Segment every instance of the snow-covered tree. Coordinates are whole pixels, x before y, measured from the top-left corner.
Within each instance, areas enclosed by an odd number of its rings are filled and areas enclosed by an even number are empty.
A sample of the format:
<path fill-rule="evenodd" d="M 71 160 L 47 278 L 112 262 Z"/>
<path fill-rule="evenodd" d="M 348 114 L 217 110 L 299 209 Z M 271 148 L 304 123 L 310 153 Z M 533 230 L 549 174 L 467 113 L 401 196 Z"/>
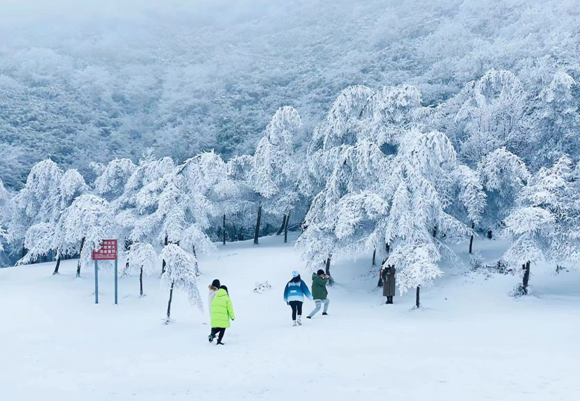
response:
<path fill-rule="evenodd" d="M 17 263 L 18 265 L 31 263 L 35 261 L 40 257 L 45 257 L 50 251 L 54 249 L 54 242 L 55 225 L 51 223 L 37 223 L 29 228 L 26 233 L 24 242 L 24 246 L 27 250 L 27 252 Z M 58 271 L 58 266 L 55 272 L 56 274 Z"/>
<path fill-rule="evenodd" d="M 169 287 L 169 297 L 167 311 L 166 323 L 170 322 L 171 307 L 174 289 L 181 289 L 186 292 L 191 303 L 203 311 L 203 306 L 196 281 L 196 275 L 195 266 L 196 258 L 191 254 L 185 251 L 175 244 L 169 244 L 162 249 L 161 258 L 166 261 L 166 268 L 162 276 L 162 282 Z"/>
<path fill-rule="evenodd" d="M 133 241 L 147 241 L 153 244 L 158 244 L 153 238 L 146 239 L 141 231 L 151 220 L 147 220 L 157 207 L 159 196 L 167 180 L 165 178 L 174 173 L 175 169 L 175 165 L 172 159 L 167 157 L 159 159 L 155 159 L 151 153 L 146 153 L 140 160 L 138 165 L 126 182 L 122 195 L 115 199 L 112 203 L 116 215 L 117 223 L 120 228 L 119 236 L 127 245 Z"/>
<path fill-rule="evenodd" d="M 40 221 L 29 228 L 25 234 L 24 247 L 29 251 L 18 262 L 18 264 L 24 264 L 31 263 L 41 257 L 46 257 L 51 251 L 56 250 L 56 263 L 54 274 L 58 274 L 61 260 L 61 253 L 55 247 L 55 240 L 54 235 L 56 231 L 56 226 L 62 212 L 71 205 L 73 201 L 87 190 L 87 186 L 83 178 L 77 170 L 69 169 L 63 175 L 57 174 L 50 175 L 51 179 L 59 180 L 56 192 L 51 191 L 50 208 L 50 215 L 42 214 L 37 217 Z"/>
<path fill-rule="evenodd" d="M 158 258 L 154 248 L 151 244 L 135 243 L 130 246 L 128 254 L 128 269 L 131 271 L 139 271 L 140 289 L 140 295 L 141 297 L 145 296 L 143 289 L 143 277 L 153 273 L 157 264 Z"/>
<path fill-rule="evenodd" d="M 105 200 L 94 195 L 81 195 L 63 212 L 56 226 L 53 249 L 58 249 L 57 259 L 65 255 L 71 256 L 79 253 L 79 260 L 77 266 L 77 277 L 80 277 L 81 266 L 90 262 L 93 250 L 97 250 L 102 240 L 105 239 L 115 238 L 116 231 L 116 227 L 112 209 L 109 203 Z"/>
<path fill-rule="evenodd" d="M 362 112 L 368 102 L 369 97 L 373 95 L 374 90 L 362 85 L 355 85 L 344 89 L 334 102 L 324 119 L 315 127 L 312 138 L 307 149 L 306 162 L 302 164 L 300 179 L 300 191 L 307 196 L 313 196 L 323 189 L 333 170 L 342 145 L 354 145 L 357 140 L 357 125 Z"/>
<path fill-rule="evenodd" d="M 250 174 L 250 180 L 253 191 L 261 196 L 261 201 L 259 205 L 254 242 L 258 244 L 258 239 L 262 213 L 263 212 L 276 216 L 284 216 L 284 221 L 288 221 L 288 217 L 298 200 L 298 168 L 297 161 L 294 156 L 293 145 L 293 137 L 298 133 L 302 126 L 302 122 L 298 113 L 294 108 L 287 106 L 279 109 L 275 114 L 265 130 L 263 137 L 258 144 L 253 159 L 254 164 Z"/>
<path fill-rule="evenodd" d="M 483 227 L 488 230 L 495 230 L 502 226 L 502 222 L 511 211 L 520 192 L 525 185 L 530 175 L 525 164 L 519 157 L 508 151 L 504 148 L 500 148 L 490 153 L 481 160 L 478 166 L 478 173 L 487 197 L 487 206 L 485 209 L 482 220 Z"/>
<path fill-rule="evenodd" d="M 254 234 L 255 229 L 254 225 L 253 213 L 256 208 L 259 200 L 252 188 L 250 178 L 254 163 L 254 156 L 247 155 L 235 156 L 227 162 L 227 175 L 232 182 L 235 188 L 235 197 L 230 200 L 225 202 L 225 207 L 229 203 L 230 216 L 226 221 L 226 226 L 231 233 L 231 239 L 238 240 L 247 238 L 246 232 Z"/>
<path fill-rule="evenodd" d="M 530 134 L 529 143 L 530 152 L 525 154 L 535 171 L 543 166 L 550 166 L 561 157 L 567 153 L 574 161 L 580 157 L 580 140 L 578 134 L 580 130 L 580 100 L 574 92 L 580 90 L 576 81 L 564 71 L 558 71 L 554 76 L 552 82 L 539 95 L 532 113 L 529 129 Z"/>
<path fill-rule="evenodd" d="M 135 165 L 130 159 L 113 159 L 106 167 L 95 181 L 94 184 L 95 193 L 111 202 L 123 194 L 125 185 L 137 167 Z"/>
<path fill-rule="evenodd" d="M 472 232 L 469 245 L 469 253 L 473 253 L 473 244 L 475 232 L 475 228 L 481 221 L 486 205 L 486 195 L 477 172 L 464 165 L 459 165 L 456 170 L 456 190 L 453 196 L 453 209 L 451 213 L 460 220 L 466 222 L 471 225 Z"/>
<path fill-rule="evenodd" d="M 580 260 L 580 205 L 577 199 L 580 192 L 580 184 L 571 160 L 568 156 L 562 156 L 551 168 L 541 168 L 530 180 L 528 184 L 521 192 L 515 209 L 505 220 L 506 232 L 513 242 L 503 257 L 514 271 L 518 271 L 520 266 L 523 266 L 524 279 L 521 289 L 523 294 L 527 295 L 531 263 L 544 262 L 553 263 L 559 265 L 576 265 Z"/>
<path fill-rule="evenodd" d="M 60 180 L 59 189 L 60 211 L 64 210 L 71 205 L 74 199 L 86 192 L 88 188 L 82 175 L 75 169 L 68 169 L 63 175 Z"/>
<path fill-rule="evenodd" d="M 455 102 L 459 102 L 459 109 L 450 123 L 449 131 L 456 147 L 458 147 L 461 159 L 470 166 L 474 167 L 485 156 L 496 149 L 502 147 L 506 147 L 512 151 L 524 148 L 526 142 L 522 130 L 522 122 L 527 96 L 520 81 L 512 72 L 492 69 L 478 80 L 468 83 L 458 96 Z"/>
<path fill-rule="evenodd" d="M 388 188 L 388 183 L 384 181 L 388 176 L 381 173 L 389 169 L 388 160 L 376 145 L 369 141 L 364 140 L 345 150 L 336 164 L 333 172 L 327 181 L 325 188 L 314 198 L 305 219 L 306 230 L 298 241 L 296 246 L 303 250 L 302 257 L 314 271 L 324 264 L 330 276 L 330 261 L 347 257 L 355 257 L 373 249 L 377 237 L 376 228 L 376 220 L 387 212 L 388 203 L 378 193 L 380 188 Z"/>

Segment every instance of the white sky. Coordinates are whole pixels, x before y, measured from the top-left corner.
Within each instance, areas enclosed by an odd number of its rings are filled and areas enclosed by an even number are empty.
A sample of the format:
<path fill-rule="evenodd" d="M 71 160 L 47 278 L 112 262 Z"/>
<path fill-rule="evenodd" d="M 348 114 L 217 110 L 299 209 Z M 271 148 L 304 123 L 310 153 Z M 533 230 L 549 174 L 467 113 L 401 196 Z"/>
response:
<path fill-rule="evenodd" d="M 137 17 L 145 13 L 157 12 L 170 13 L 184 11 L 192 12 L 199 11 L 205 13 L 209 12 L 213 14 L 237 12 L 246 13 L 253 8 L 257 10 L 268 4 L 279 2 L 280 0 L 146 0 L 0 0 L 0 23 L 5 24 L 16 23 L 37 22 L 63 18 L 78 20 L 107 17 L 119 17 L 126 18 Z"/>

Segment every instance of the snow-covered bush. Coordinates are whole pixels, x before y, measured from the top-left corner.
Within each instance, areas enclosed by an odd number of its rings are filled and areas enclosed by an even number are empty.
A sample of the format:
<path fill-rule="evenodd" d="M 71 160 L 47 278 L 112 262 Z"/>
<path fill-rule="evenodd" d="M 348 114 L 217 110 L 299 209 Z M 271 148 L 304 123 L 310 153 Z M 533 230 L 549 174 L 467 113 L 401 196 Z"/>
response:
<path fill-rule="evenodd" d="M 167 310 L 166 323 L 170 323 L 171 306 L 174 289 L 180 289 L 186 292 L 191 303 L 202 311 L 203 306 L 197 285 L 196 276 L 197 276 L 195 267 L 196 259 L 193 255 L 185 251 L 175 244 L 169 244 L 163 248 L 160 256 L 166 263 L 165 270 L 162 275 L 162 283 L 166 285 L 169 289 L 169 297 Z"/>
<path fill-rule="evenodd" d="M 128 254 L 128 264 L 127 266 L 129 271 L 139 271 L 140 291 L 140 295 L 141 297 L 145 296 L 143 288 L 143 277 L 151 274 L 155 271 L 155 267 L 157 264 L 158 258 L 154 248 L 151 244 L 134 243 L 130 247 Z"/>
<path fill-rule="evenodd" d="M 262 294 L 270 290 L 271 288 L 271 286 L 268 281 L 264 281 L 266 282 L 256 282 L 255 285 L 253 292 L 257 294 Z"/>

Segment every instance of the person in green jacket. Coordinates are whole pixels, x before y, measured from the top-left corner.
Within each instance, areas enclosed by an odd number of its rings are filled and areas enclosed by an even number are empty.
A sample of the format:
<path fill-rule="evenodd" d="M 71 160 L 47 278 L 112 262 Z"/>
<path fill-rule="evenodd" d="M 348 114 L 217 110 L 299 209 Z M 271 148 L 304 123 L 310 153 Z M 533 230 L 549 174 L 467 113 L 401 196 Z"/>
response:
<path fill-rule="evenodd" d="M 315 302 L 316 307 L 306 318 L 311 319 L 314 315 L 320 311 L 322 303 L 324 305 L 324 309 L 322 314 L 326 316 L 329 305 L 328 295 L 328 291 L 326 287 L 329 281 L 329 277 L 321 268 L 317 273 L 313 273 L 312 278 L 313 281 L 312 286 L 312 296 Z"/>
<path fill-rule="evenodd" d="M 230 328 L 230 318 L 233 322 L 235 318 L 232 302 L 229 296 L 227 286 L 222 285 L 213 299 L 211 305 L 211 323 L 212 331 L 208 338 L 211 344 L 217 335 L 218 337 L 217 345 L 224 345 L 222 341 L 225 334 L 226 328 Z"/>

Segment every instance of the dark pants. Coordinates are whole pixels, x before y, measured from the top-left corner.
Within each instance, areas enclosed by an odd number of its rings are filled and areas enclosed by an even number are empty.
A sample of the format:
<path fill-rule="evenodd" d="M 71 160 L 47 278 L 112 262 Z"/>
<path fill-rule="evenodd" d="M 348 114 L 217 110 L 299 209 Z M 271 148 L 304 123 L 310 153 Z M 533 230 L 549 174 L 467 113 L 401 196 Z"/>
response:
<path fill-rule="evenodd" d="M 217 334 L 218 336 L 218 343 L 221 343 L 223 338 L 225 334 L 226 328 L 212 328 L 212 330 L 211 334 L 214 338 Z"/>
<path fill-rule="evenodd" d="M 297 301 L 291 301 L 289 303 L 292 309 L 292 320 L 295 321 L 296 321 L 297 317 L 297 315 L 300 316 L 302 315 L 302 308 L 303 302 Z"/>

